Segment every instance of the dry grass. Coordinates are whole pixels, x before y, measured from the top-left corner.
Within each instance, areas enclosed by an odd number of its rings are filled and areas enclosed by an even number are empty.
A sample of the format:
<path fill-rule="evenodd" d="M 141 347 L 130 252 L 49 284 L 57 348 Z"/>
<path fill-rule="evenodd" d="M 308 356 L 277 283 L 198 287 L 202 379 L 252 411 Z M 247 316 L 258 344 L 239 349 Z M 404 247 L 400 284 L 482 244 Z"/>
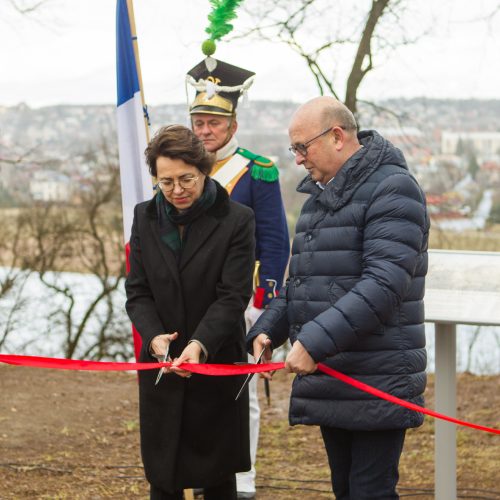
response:
<path fill-rule="evenodd" d="M 483 231 L 468 231 L 456 232 L 439 230 L 438 225 L 433 225 L 430 233 L 429 248 L 434 249 L 459 250 L 472 251 L 481 251 L 496 252 L 500 251 L 500 225 L 494 225 Z"/>
<path fill-rule="evenodd" d="M 71 372 L 0 366 L 0 457 L 0 499 L 32 498 L 49 499 L 147 498 L 147 484 L 143 477 L 139 449 L 137 411 L 137 385 L 135 375 L 124 373 L 103 373 Z M 261 433 L 258 460 L 258 500 L 312 499 L 332 498 L 329 483 L 329 470 L 319 431 L 316 427 L 289 427 L 287 419 L 288 400 L 291 376 L 279 372 L 271 384 L 273 402 L 269 408 L 262 400 Z M 463 498 L 500 498 L 497 485 L 499 437 L 470 429 L 459 428 L 457 433 L 458 453 L 458 487 Z M 409 431 L 401 463 L 400 494 L 431 499 L 434 481 L 433 419 L 427 418 L 422 428 Z M 500 405 L 499 376 L 477 376 L 461 374 L 458 381 L 458 417 L 486 425 L 500 427 L 498 412 Z M 427 394 L 427 406 L 433 408 L 433 380 L 431 376 Z M 473 489 L 490 490 L 480 495 Z"/>

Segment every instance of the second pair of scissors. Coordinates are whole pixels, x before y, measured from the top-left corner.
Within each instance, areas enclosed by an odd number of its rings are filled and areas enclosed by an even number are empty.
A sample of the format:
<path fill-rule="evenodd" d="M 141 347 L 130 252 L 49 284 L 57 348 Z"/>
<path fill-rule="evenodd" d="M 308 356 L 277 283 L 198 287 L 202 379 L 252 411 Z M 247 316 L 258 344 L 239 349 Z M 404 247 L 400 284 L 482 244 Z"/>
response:
<path fill-rule="evenodd" d="M 166 350 L 164 355 L 154 355 L 160 362 L 164 363 L 168 361 L 169 359 L 169 353 L 170 341 L 167 345 Z M 164 372 L 164 368 L 160 368 L 159 372 L 156 379 L 155 384 L 156 385 L 158 384 Z"/>
<path fill-rule="evenodd" d="M 249 373 L 246 378 L 239 391 L 234 401 L 238 400 L 243 391 L 247 386 L 252 378 L 255 374 L 256 373 Z M 264 353 L 267 347 L 268 346 L 264 346 L 258 358 L 257 359 L 255 364 L 259 364 L 261 361 Z"/>

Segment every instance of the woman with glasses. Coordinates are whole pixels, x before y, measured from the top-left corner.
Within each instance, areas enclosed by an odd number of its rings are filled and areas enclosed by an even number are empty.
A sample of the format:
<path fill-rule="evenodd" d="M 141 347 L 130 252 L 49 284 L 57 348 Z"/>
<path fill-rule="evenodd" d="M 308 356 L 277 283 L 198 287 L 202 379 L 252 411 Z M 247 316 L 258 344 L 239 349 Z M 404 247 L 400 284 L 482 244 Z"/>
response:
<path fill-rule="evenodd" d="M 244 312 L 251 296 L 254 261 L 254 218 L 251 210 L 230 200 L 226 190 L 209 177 L 214 159 L 190 130 L 179 124 L 160 129 L 145 151 L 150 172 L 158 181 L 155 197 L 136 206 L 130 244 L 130 271 L 126 281 L 127 313 L 143 339 L 141 361 L 173 360 L 172 366 L 159 373 L 149 370 L 139 372 L 141 451 L 152 499 L 182 499 L 184 488 L 204 488 L 205 499 L 236 499 L 235 473 L 250 469 L 248 437 L 248 396 L 234 400 L 242 383 L 242 377 L 214 377 L 193 374 L 178 367 L 181 363 L 233 363 L 246 361 Z"/>

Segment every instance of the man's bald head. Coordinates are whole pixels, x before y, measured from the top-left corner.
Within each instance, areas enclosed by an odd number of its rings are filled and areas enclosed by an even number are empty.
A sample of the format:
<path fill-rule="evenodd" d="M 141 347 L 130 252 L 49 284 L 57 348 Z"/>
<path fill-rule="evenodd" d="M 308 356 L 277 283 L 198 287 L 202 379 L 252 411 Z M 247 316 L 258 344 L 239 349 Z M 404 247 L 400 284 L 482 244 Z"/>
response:
<path fill-rule="evenodd" d="M 331 97 L 322 96 L 313 99 L 299 107 L 293 116 L 289 128 L 289 132 L 291 147 L 298 165 L 303 165 L 313 180 L 325 184 L 333 178 L 345 162 L 361 147 L 357 137 L 357 126 L 354 116 L 344 104 Z"/>
<path fill-rule="evenodd" d="M 351 111 L 342 103 L 333 97 L 325 96 L 321 96 L 310 100 L 298 108 L 292 117 L 291 126 L 297 121 L 308 120 L 319 123 L 323 129 L 336 124 L 349 133 L 356 135 L 357 129 L 356 121 Z"/>

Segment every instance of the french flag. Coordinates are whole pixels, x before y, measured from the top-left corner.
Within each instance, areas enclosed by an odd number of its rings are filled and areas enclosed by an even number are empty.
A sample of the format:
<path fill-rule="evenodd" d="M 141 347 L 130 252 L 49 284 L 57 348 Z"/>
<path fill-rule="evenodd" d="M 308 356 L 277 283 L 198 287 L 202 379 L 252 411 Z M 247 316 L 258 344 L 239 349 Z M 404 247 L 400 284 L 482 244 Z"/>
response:
<path fill-rule="evenodd" d="M 117 120 L 119 155 L 124 235 L 127 257 L 127 272 L 129 243 L 135 205 L 152 197 L 152 180 L 147 169 L 144 153 L 148 140 L 148 135 L 146 115 L 141 93 L 138 64 L 134 50 L 135 30 L 133 19 L 132 0 L 117 0 Z M 134 345 L 135 355 L 138 360 L 141 344 L 141 339 L 137 331 L 133 328 Z"/>
<path fill-rule="evenodd" d="M 132 33 L 127 0 L 118 0 L 117 5 L 117 120 L 119 151 L 122 201 L 124 232 L 125 242 L 129 242 L 133 216 L 133 210 L 136 204 L 152 197 L 152 181 L 146 165 L 144 151 L 147 145 L 147 123 L 145 119 L 145 112 L 142 100 L 136 60 L 133 43 L 136 38 Z"/>

